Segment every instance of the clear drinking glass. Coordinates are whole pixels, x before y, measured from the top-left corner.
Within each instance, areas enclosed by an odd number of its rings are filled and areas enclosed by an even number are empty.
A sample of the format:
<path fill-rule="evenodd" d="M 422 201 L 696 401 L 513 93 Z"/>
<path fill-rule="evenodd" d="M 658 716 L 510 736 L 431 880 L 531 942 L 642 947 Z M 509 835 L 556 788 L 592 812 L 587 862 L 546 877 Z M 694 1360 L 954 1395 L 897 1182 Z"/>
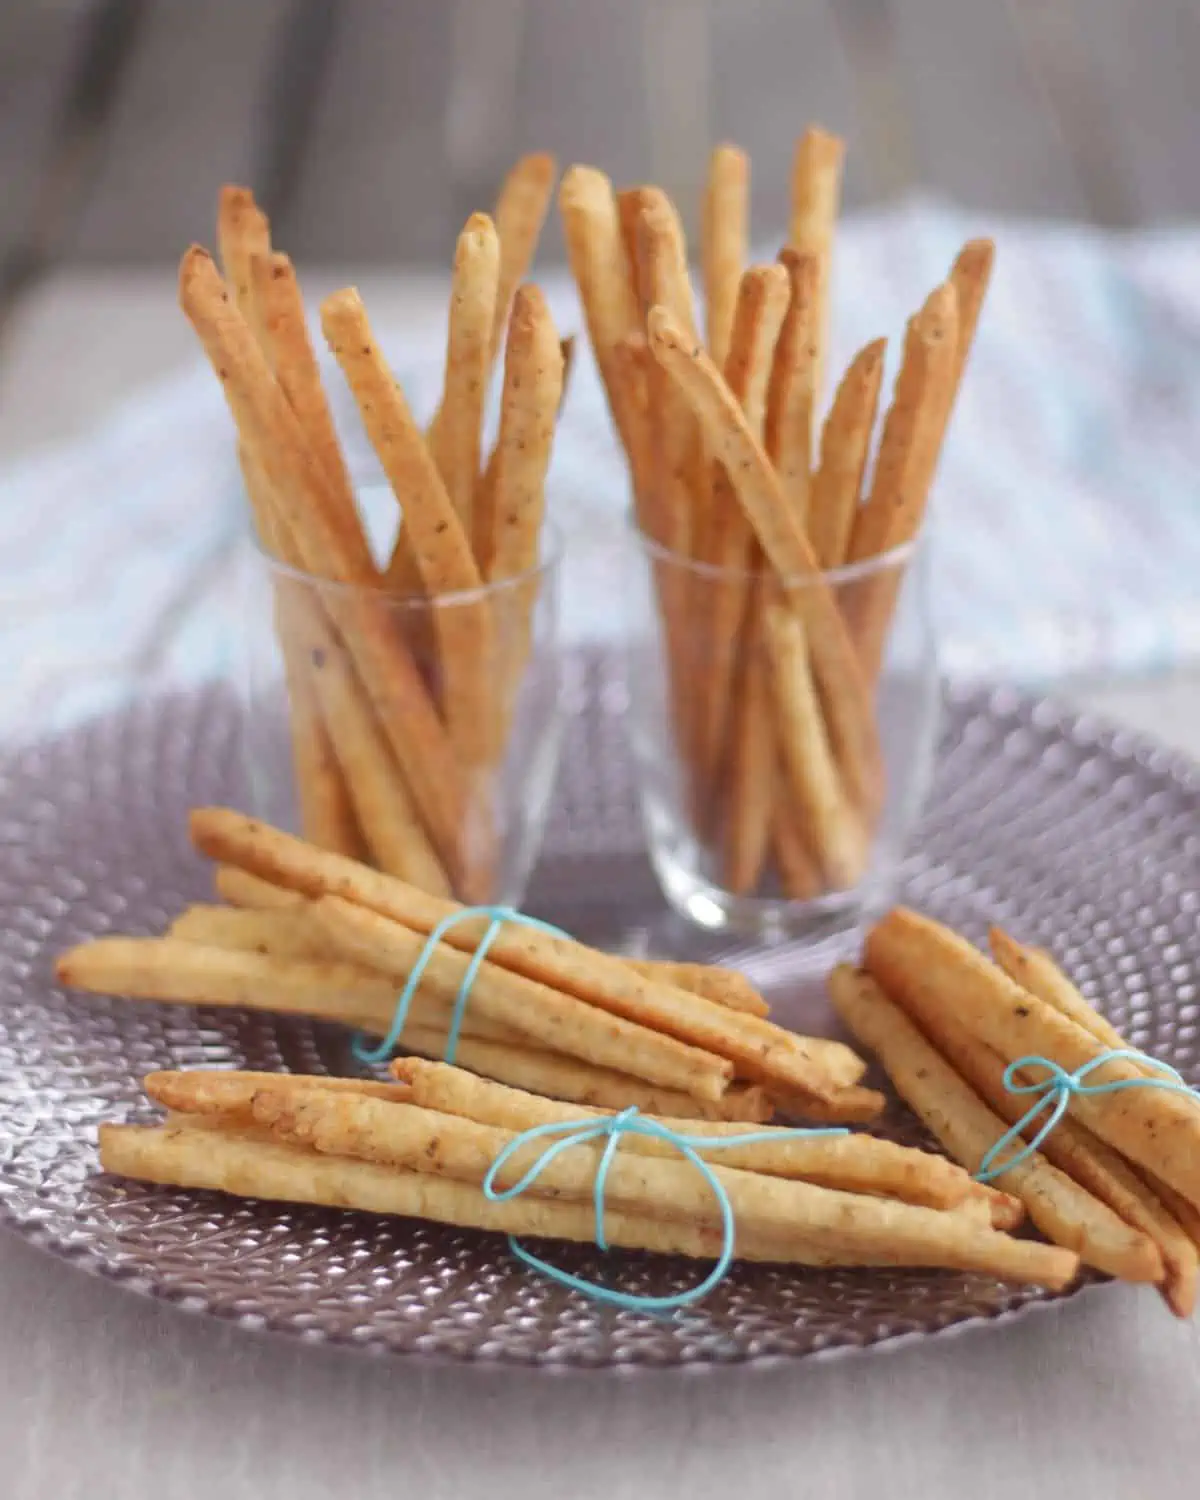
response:
<path fill-rule="evenodd" d="M 539 566 L 516 578 L 433 599 L 338 583 L 298 571 L 254 545 L 246 565 L 246 628 L 241 642 L 245 757 L 251 806 L 254 814 L 436 892 L 471 903 L 519 904 L 538 853 L 557 767 L 563 724 L 558 608 L 561 545 L 556 532 L 545 527 Z"/>
<path fill-rule="evenodd" d="M 704 927 L 759 938 L 830 938 L 857 925 L 865 909 L 887 903 L 931 778 L 939 699 L 926 558 L 921 547 L 906 546 L 864 563 L 781 584 L 771 573 L 712 567 L 666 550 L 633 528 L 638 559 L 630 615 L 627 662 L 633 747 L 650 856 L 665 895 L 673 907 Z"/>

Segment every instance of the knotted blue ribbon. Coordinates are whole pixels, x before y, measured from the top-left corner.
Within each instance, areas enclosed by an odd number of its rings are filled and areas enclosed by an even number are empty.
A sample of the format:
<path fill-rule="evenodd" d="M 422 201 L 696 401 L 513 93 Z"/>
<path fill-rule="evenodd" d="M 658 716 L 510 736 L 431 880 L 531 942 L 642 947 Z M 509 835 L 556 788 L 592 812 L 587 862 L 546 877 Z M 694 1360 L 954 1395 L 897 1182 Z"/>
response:
<path fill-rule="evenodd" d="M 1009 1064 L 1003 1074 L 1004 1088 L 1014 1095 L 1039 1095 L 1028 1111 L 985 1152 L 975 1177 L 978 1182 L 989 1183 L 1030 1157 L 1059 1123 L 1067 1112 L 1072 1096 L 1097 1096 L 1132 1088 L 1152 1087 L 1185 1094 L 1200 1099 L 1200 1093 L 1186 1084 L 1179 1073 L 1171 1066 L 1134 1049 L 1112 1049 L 1069 1073 L 1052 1060 L 1040 1055 L 1025 1056 Z M 1134 1061 L 1141 1067 L 1154 1069 L 1166 1076 L 1087 1083 L 1088 1075 L 1109 1062 L 1123 1059 Z M 1006 1161 L 998 1161 L 1004 1152 L 1018 1141 L 1044 1111 L 1046 1118 L 1028 1141 Z M 1027 1068 L 1043 1069 L 1046 1077 L 1027 1083 L 1017 1082 L 1018 1072 Z"/>
<path fill-rule="evenodd" d="M 392 1020 L 386 1035 L 375 1047 L 370 1046 L 360 1036 L 353 1044 L 354 1055 L 363 1063 L 379 1063 L 388 1060 L 401 1040 L 412 1003 L 433 953 L 447 933 L 462 922 L 480 918 L 489 918 L 489 923 L 475 949 L 458 989 L 447 1034 L 444 1062 L 453 1065 L 467 1004 L 481 967 L 495 938 L 506 923 L 526 926 L 560 938 L 569 936 L 561 929 L 508 907 L 495 905 L 463 908 L 449 913 L 432 928 L 398 998 Z"/>
<path fill-rule="evenodd" d="M 500 1203 L 514 1199 L 526 1191 L 561 1153 L 594 1140 L 606 1140 L 594 1179 L 595 1243 L 603 1251 L 609 1249 L 604 1229 L 605 1195 L 608 1174 L 622 1135 L 634 1134 L 662 1141 L 676 1149 L 699 1172 L 718 1204 L 722 1225 L 722 1248 L 713 1269 L 694 1287 L 672 1295 L 655 1296 L 626 1293 L 570 1273 L 539 1258 L 510 1236 L 511 1251 L 526 1265 L 558 1283 L 601 1302 L 627 1310 L 652 1313 L 671 1312 L 704 1298 L 726 1276 L 735 1251 L 735 1219 L 728 1195 L 710 1165 L 698 1153 L 702 1150 L 714 1150 L 787 1138 L 802 1138 L 847 1135 L 842 1127 L 774 1129 L 719 1136 L 683 1134 L 644 1115 L 634 1106 L 609 1116 L 535 1126 L 517 1135 L 496 1157 L 484 1179 L 483 1192 L 489 1200 Z M 558 1135 L 513 1186 L 498 1190 L 495 1185 L 499 1173 L 512 1156 L 526 1144 Z"/>

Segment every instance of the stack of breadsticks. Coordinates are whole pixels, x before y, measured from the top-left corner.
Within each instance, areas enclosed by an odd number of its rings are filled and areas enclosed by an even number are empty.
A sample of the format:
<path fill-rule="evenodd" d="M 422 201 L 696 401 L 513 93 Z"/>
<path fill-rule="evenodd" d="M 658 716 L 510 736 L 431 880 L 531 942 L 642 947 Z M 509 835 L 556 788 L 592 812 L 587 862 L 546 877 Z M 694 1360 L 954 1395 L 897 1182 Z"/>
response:
<path fill-rule="evenodd" d="M 504 923 L 470 987 L 456 1059 L 474 1072 L 552 1097 L 615 1109 L 631 1107 L 670 1116 L 755 1121 L 779 1111 L 824 1124 L 871 1119 L 882 1109 L 882 1096 L 858 1083 L 866 1066 L 844 1043 L 798 1035 L 769 1021 L 763 999 L 737 974 L 698 966 L 631 962 L 518 922 Z M 381 1036 L 388 1034 L 405 981 L 430 948 L 399 1045 L 437 1059 L 445 1055 L 452 1008 L 488 919 L 463 920 L 431 946 L 428 937 L 439 922 L 460 909 L 457 904 L 227 809 L 196 809 L 190 827 L 196 848 L 218 862 L 217 890 L 238 909 L 191 908 L 165 938 L 99 938 L 60 955 L 56 972 L 60 983 L 98 993 L 189 1004 L 211 1004 L 289 1012 L 342 1023 Z"/>
<path fill-rule="evenodd" d="M 525 1193 L 496 1202 L 481 1190 L 492 1164 L 526 1130 L 601 1113 L 543 1099 L 440 1064 L 406 1060 L 392 1065 L 397 1083 L 221 1072 L 155 1073 L 145 1079 L 148 1095 L 171 1113 L 163 1126 L 105 1125 L 100 1134 L 101 1164 L 109 1172 L 171 1185 L 429 1219 L 460 1226 L 589 1243 L 597 1237 L 594 1187 L 604 1141 L 573 1145 L 557 1153 Z M 1075 1276 L 1079 1259 L 1070 1251 L 1014 1238 L 993 1226 L 993 1211 L 1005 1203 L 941 1157 L 863 1135 L 800 1139 L 782 1133 L 735 1147 L 702 1150 L 733 1211 L 738 1258 L 816 1266 L 933 1266 L 1061 1288 Z M 606 1178 L 604 1231 L 610 1245 L 715 1260 L 722 1247 L 721 1206 L 702 1176 L 663 1140 L 624 1134 Z M 497 1172 L 496 1188 L 512 1188 L 543 1153 L 543 1143 L 524 1143 Z M 732 1136 L 756 1127 L 705 1126 L 706 1135 Z M 688 1122 L 666 1120 L 667 1126 L 687 1133 Z"/>
<path fill-rule="evenodd" d="M 823 424 L 817 421 L 827 349 L 832 244 L 839 201 L 843 143 L 814 128 L 798 143 L 788 241 L 776 264 L 747 266 L 749 164 L 742 151 L 723 145 L 713 153 L 704 205 L 702 253 L 706 322 L 701 342 L 679 216 L 663 191 L 647 187 L 617 193 L 599 170 L 573 166 L 559 188 L 569 255 L 614 423 L 628 458 L 639 529 L 651 543 L 676 752 L 690 794 L 683 800 L 719 884 L 739 895 L 779 887 L 794 900 L 853 886 L 864 872 L 884 790 L 873 697 L 903 573 L 904 549 L 918 534 L 943 438 L 974 334 L 992 263 L 991 242 L 971 241 L 908 325 L 899 374 L 882 429 L 870 484 L 864 483 L 881 386 L 885 341 L 862 348 L 841 378 Z M 847 564 L 864 564 L 857 582 L 828 573 Z"/>
<path fill-rule="evenodd" d="M 994 963 L 957 935 L 929 919 L 899 908 L 880 921 L 867 937 L 864 973 L 842 966 L 830 976 L 834 1005 L 855 1036 L 876 1053 L 898 1091 L 949 1154 L 974 1174 L 1008 1129 L 1024 1117 L 1032 1099 L 1005 1086 L 1005 1067 L 1029 1056 L 1048 1059 L 1069 1073 L 1128 1047 L 1114 1027 L 1094 1010 L 1044 950 L 1025 947 L 997 928 L 990 934 Z M 1200 1240 L 1200 1100 L 1192 1093 L 1147 1086 L 1125 1087 L 1105 1092 L 1071 1093 L 1067 1115 L 1045 1135 L 1036 1152 L 992 1177 L 997 1184 L 1023 1201 L 1034 1224 L 1051 1240 L 1078 1253 L 1083 1262 L 1124 1280 L 1156 1284 L 1173 1312 L 1187 1317 L 1195 1307 Z M 1087 1076 L 1090 1085 L 1163 1077 L 1147 1060 L 1108 1059 Z M 1044 1083 L 1044 1068 L 1030 1066 L 1009 1081 L 1021 1087 Z M 1020 1142 L 998 1156 L 997 1168 L 1012 1158 Z M 1028 1141 L 1044 1115 L 1024 1129 Z"/>
<path fill-rule="evenodd" d="M 350 388 L 401 513 L 391 559 L 379 566 L 367 542 L 306 324 L 303 302 L 292 263 L 271 247 L 269 224 L 246 188 L 226 187 L 220 197 L 218 236 L 223 270 L 198 246 L 183 255 L 180 301 L 220 379 L 237 428 L 240 461 L 261 547 L 283 566 L 275 582 L 275 619 L 288 691 L 294 766 L 303 830 L 320 847 L 358 857 L 437 893 L 458 892 L 482 899 L 491 892 L 496 827 L 491 798 L 527 656 L 537 580 L 546 470 L 563 388 L 565 355 L 539 289 L 520 284 L 532 259 L 553 186 L 554 163 L 540 155 L 521 161 L 504 184 L 494 217 L 473 214 L 458 240 L 454 263 L 444 384 L 440 409 L 426 432 L 416 424 L 353 287 L 333 294 L 321 306 L 321 327 Z M 495 448 L 485 463 L 481 449 L 484 402 L 506 336 L 501 418 Z M 506 583 L 512 587 L 482 594 L 482 586 Z"/>

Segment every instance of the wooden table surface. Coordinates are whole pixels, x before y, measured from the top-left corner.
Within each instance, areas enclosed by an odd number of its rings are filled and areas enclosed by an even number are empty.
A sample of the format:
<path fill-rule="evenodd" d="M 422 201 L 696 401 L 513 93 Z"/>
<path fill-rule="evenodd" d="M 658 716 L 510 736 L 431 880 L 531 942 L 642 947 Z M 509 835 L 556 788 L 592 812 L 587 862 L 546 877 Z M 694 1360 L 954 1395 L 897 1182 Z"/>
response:
<path fill-rule="evenodd" d="M 1022 1500 L 1047 1493 L 1064 1500 L 1154 1496 L 1158 1500 L 1193 1500 L 1200 1482 L 1200 1340 L 1194 1326 L 1176 1324 L 1151 1293 L 1106 1286 L 1009 1324 L 849 1358 L 772 1368 L 663 1375 L 558 1377 L 391 1363 L 250 1335 L 163 1307 L 96 1280 L 0 1231 L 0 1494 L 10 1500 L 319 1500 L 333 1494 L 367 1500 L 422 1496 L 435 1500 L 641 1500 L 685 1494 L 694 1500 L 812 1495 L 828 1500 Z M 106 406 L 193 356 L 167 272 L 63 274 L 44 284 L 23 306 L 0 383 L 0 464 L 101 417 Z M 1074 684 L 1067 696 L 1120 717 L 1200 757 L 1200 697 L 1194 677 L 1155 682 Z M 381 276 L 362 281 L 379 314 L 416 321 L 438 315 L 427 281 Z"/>

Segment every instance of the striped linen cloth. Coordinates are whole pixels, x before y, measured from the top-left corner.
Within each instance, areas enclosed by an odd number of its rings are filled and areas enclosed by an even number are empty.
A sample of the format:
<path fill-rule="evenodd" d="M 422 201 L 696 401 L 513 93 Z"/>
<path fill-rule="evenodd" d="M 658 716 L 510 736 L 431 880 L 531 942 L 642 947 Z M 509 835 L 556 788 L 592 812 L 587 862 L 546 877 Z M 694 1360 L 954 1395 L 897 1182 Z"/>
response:
<path fill-rule="evenodd" d="M 1200 230 L 1120 237 L 1082 228 L 1006 222 L 996 227 L 940 205 L 918 201 L 849 220 L 839 238 L 835 293 L 835 366 L 867 340 L 887 333 L 895 349 L 906 317 L 946 270 L 961 239 L 988 228 L 999 242 L 997 271 L 939 479 L 934 522 L 935 602 L 944 670 L 956 677 L 1000 676 L 1039 686 L 1068 675 L 1148 673 L 1200 660 L 1200 374 Z M 0 724 L 8 734 L 56 725 L 99 711 L 132 692 L 235 673 L 243 601 L 239 581 L 245 522 L 226 413 L 210 371 L 198 366 L 123 405 L 100 429 L 0 476 L 0 611 L 9 668 L 0 681 Z M 565 627 L 571 640 L 617 637 L 625 481 L 592 363 L 582 349 L 554 456 L 553 507 L 573 545 Z M 394 361 L 418 411 L 431 411 L 439 384 L 440 347 L 407 345 L 401 329 L 385 330 Z M 357 420 L 335 370 L 329 383 L 357 466 L 368 461 Z M 562 277 L 550 277 L 547 290 L 563 331 L 580 325 L 573 291 Z"/>

